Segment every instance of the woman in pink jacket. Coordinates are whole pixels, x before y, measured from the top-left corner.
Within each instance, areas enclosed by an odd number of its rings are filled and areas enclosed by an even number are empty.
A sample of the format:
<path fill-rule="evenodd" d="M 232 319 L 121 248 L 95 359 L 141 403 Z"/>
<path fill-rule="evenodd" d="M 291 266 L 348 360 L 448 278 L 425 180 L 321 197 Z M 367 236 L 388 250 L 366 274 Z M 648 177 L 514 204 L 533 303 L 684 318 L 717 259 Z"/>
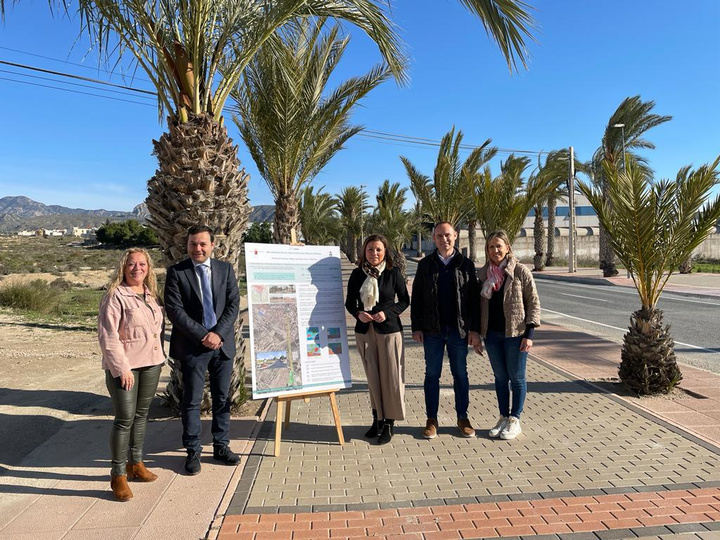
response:
<path fill-rule="evenodd" d="M 112 400 L 115 413 L 110 440 L 112 458 L 111 487 L 116 499 L 127 502 L 133 495 L 126 481 L 135 479 L 146 482 L 153 482 L 158 477 L 143 465 L 143 449 L 148 411 L 156 392 L 162 367 L 165 361 L 163 342 L 164 316 L 157 290 L 157 285 L 151 257 L 145 249 L 131 248 L 124 253 L 116 273 L 100 305 L 98 325 L 98 335 L 102 356 L 102 366 L 106 373 L 106 384 Z"/>

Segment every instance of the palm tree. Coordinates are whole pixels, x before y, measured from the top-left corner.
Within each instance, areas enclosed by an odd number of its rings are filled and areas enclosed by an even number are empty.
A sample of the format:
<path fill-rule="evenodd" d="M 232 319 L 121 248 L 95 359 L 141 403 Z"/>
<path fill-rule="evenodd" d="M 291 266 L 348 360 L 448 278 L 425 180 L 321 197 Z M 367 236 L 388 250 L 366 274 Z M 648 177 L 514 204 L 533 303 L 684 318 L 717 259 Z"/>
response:
<path fill-rule="evenodd" d="M 549 152 L 545 162 L 541 164 L 536 174 L 545 183 L 546 196 L 539 200 L 535 206 L 534 235 L 535 254 L 534 259 L 534 270 L 541 271 L 546 266 L 552 265 L 554 261 L 554 242 L 556 207 L 558 198 L 568 196 L 567 183 L 569 175 L 569 150 L 562 149 Z M 542 212 L 546 204 L 548 209 L 547 238 L 547 243 L 545 248 L 545 231 L 543 224 Z M 575 158 L 575 171 L 586 171 L 586 166 Z"/>
<path fill-rule="evenodd" d="M 485 238 L 492 232 L 499 229 L 505 229 L 511 242 L 519 232 L 526 217 L 531 209 L 542 199 L 547 196 L 548 184 L 541 175 L 533 175 L 525 182 L 523 175 L 530 163 L 530 159 L 526 157 L 519 157 L 511 154 L 501 166 L 501 174 L 493 179 L 490 167 L 486 166 L 477 176 L 475 180 L 473 200 L 477 214 L 479 224 Z"/>
<path fill-rule="evenodd" d="M 429 198 L 430 183 L 429 178 L 420 175 L 410 179 L 410 189 L 416 201 L 415 208 L 415 220 L 416 226 L 417 248 L 416 254 L 418 258 L 423 256 L 422 247 L 422 238 L 424 225 L 428 218 L 424 211 L 421 200 Z"/>
<path fill-rule="evenodd" d="M 330 91 L 328 84 L 349 43 L 349 37 L 338 39 L 339 27 L 335 26 L 326 31 L 324 20 L 305 20 L 284 28 L 279 38 L 266 43 L 245 70 L 240 84 L 231 95 L 237 102 L 240 115 L 233 117 L 258 169 L 274 196 L 276 205 L 274 233 L 276 243 L 290 243 L 292 230 L 296 230 L 298 223 L 298 199 L 301 189 L 312 180 L 352 136 L 362 131 L 362 127 L 349 124 L 351 113 L 360 100 L 391 75 L 388 67 L 378 66 L 365 76 L 349 78 Z"/>
<path fill-rule="evenodd" d="M 340 235 L 339 219 L 337 212 L 338 200 L 327 193 L 322 193 L 323 186 L 315 193 L 312 186 L 307 186 L 301 192 L 299 207 L 300 228 L 304 242 L 310 245 L 322 245 L 335 244 Z"/>
<path fill-rule="evenodd" d="M 239 166 L 237 151 L 223 124 L 223 112 L 226 101 L 245 68 L 265 42 L 274 35 L 277 29 L 300 16 L 310 15 L 336 17 L 355 24 L 375 41 L 389 66 L 401 81 L 404 77 L 405 59 L 393 25 L 382 8 L 368 0 L 330 2 L 319 0 L 271 0 L 238 2 L 227 0 L 169 0 L 154 7 L 140 0 L 79 0 L 78 9 L 91 39 L 111 61 L 114 54 L 130 54 L 156 87 L 160 118 L 167 114 L 168 131 L 152 144 L 159 163 L 155 176 L 149 180 L 147 204 L 151 223 L 157 231 L 166 262 L 171 263 L 185 256 L 184 241 L 186 229 L 195 223 L 208 225 L 217 231 L 215 256 L 231 263 L 238 275 L 241 238 L 248 219 L 247 175 Z M 233 402 L 238 405 L 245 400 L 244 341 L 239 327 L 235 369 L 230 391 Z M 177 406 L 182 394 L 179 366 L 174 363 L 168 391 L 170 404 Z"/>
<path fill-rule="evenodd" d="M 407 188 L 401 188 L 399 183 L 390 184 L 390 180 L 385 180 L 379 189 L 376 198 L 377 206 L 368 223 L 368 232 L 385 235 L 393 252 L 392 256 L 404 277 L 406 273 L 406 260 L 402 248 L 405 243 L 410 241 L 415 227 L 415 221 L 412 213 L 402 209 L 406 201 Z"/>
<path fill-rule="evenodd" d="M 473 210 L 471 198 L 467 196 L 471 189 L 473 176 L 488 159 L 487 155 L 493 155 L 497 151 L 488 145 L 492 141 L 488 138 L 483 144 L 473 150 L 465 161 L 461 163 L 460 154 L 463 135 L 461 130 L 455 135 L 455 127 L 442 138 L 432 181 L 428 176 L 424 175 L 404 156 L 400 156 L 412 185 L 417 186 L 417 196 L 419 196 L 424 213 L 435 223 L 447 221 L 457 229 L 460 223 L 468 217 Z"/>
<path fill-rule="evenodd" d="M 694 170 L 687 166 L 679 171 L 675 181 L 664 180 L 655 183 L 646 168 L 633 159 L 627 161 L 627 170 L 620 171 L 610 163 L 605 164 L 606 195 L 596 186 L 579 183 L 579 189 L 587 197 L 609 235 L 612 249 L 629 271 L 638 292 L 642 307 L 631 315 L 629 331 L 624 336 L 619 373 L 621 380 L 634 391 L 641 395 L 665 393 L 673 389 L 683 377 L 675 360 L 673 341 L 668 326 L 663 325 L 662 311 L 656 307 L 661 294 L 671 274 L 714 229 L 720 215 L 720 196 L 709 202 L 710 193 L 720 180 L 720 156 L 714 162 Z"/>
<path fill-rule="evenodd" d="M 367 201 L 367 195 L 361 188 L 354 186 L 349 186 L 342 190 L 338 199 L 338 210 L 340 214 L 340 221 L 342 228 L 346 231 L 345 248 L 345 252 L 348 258 L 352 262 L 358 261 L 358 241 L 361 237 L 363 232 L 363 222 L 365 210 L 368 208 Z"/>
<path fill-rule="evenodd" d="M 625 98 L 610 118 L 603 134 L 602 143 L 593 156 L 590 168 L 591 177 L 603 190 L 607 191 L 607 177 L 605 163 L 617 170 L 625 160 L 634 159 L 638 167 L 645 168 L 647 175 L 651 173 L 646 159 L 634 153 L 633 149 L 655 149 L 654 144 L 642 137 L 648 130 L 672 119 L 672 116 L 663 116 L 651 113 L 655 106 L 655 101 L 643 102 L 639 95 Z M 605 228 L 601 225 L 600 232 L 600 266 L 606 278 L 617 274 L 614 254 L 610 247 L 611 243 Z"/>

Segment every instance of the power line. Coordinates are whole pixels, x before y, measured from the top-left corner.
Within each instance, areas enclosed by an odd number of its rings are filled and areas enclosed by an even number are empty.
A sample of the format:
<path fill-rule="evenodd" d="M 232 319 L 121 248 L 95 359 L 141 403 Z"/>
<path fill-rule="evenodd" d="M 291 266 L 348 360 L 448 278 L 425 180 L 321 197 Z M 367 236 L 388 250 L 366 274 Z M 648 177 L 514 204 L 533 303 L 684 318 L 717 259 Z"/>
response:
<path fill-rule="evenodd" d="M 3 46 L 0 46 L 0 50 L 4 50 L 16 53 L 61 63 L 76 66 L 87 70 L 98 71 L 109 74 L 112 77 L 119 77 L 124 78 L 125 74 L 121 74 L 105 69 L 99 68 L 95 68 L 79 63 L 60 59 L 29 52 Z M 133 74 L 132 78 L 135 79 L 146 82 L 150 82 L 149 80 L 138 77 L 136 78 Z"/>
<path fill-rule="evenodd" d="M 86 84 L 65 81 L 58 81 L 55 79 L 49 77 L 45 77 L 17 72 L 8 70 L 0 69 L 0 73 L 4 73 L 17 76 L 41 80 L 54 82 L 62 84 L 86 88 L 94 89 L 97 87 Z M 132 95 L 123 90 L 100 89 L 101 91 L 119 94 L 125 96 Z M 155 96 L 138 96 L 147 99 L 151 99 Z M 60 87 L 52 87 L 58 89 L 63 89 Z M 14 82 L 24 82 L 15 80 Z M 98 96 L 102 96 L 99 93 Z"/>
<path fill-rule="evenodd" d="M 441 142 L 433 139 L 397 134 L 375 130 L 363 130 L 357 136 L 365 139 L 381 141 L 385 144 L 393 143 L 396 145 L 414 148 L 422 147 L 429 148 L 440 148 Z M 109 86 L 131 92 L 135 92 L 149 96 L 158 97 L 156 92 L 140 89 L 130 86 L 117 84 L 109 82 L 42 68 L 0 60 L 0 64 L 23 69 L 89 82 L 98 85 Z M 541 155 L 543 151 L 497 148 L 498 153 L 506 155 L 511 154 Z M 72 92 L 72 90 L 48 85 L 37 84 L 5 78 L 1 80 Z M 144 105 L 148 103 L 120 99 L 102 95 L 83 92 L 76 93 Z M 472 151 L 481 145 L 460 144 L 461 149 Z M 21 76 L 32 76 L 0 70 L 0 72 L 10 73 Z M 35 77 L 44 80 L 52 81 L 54 79 Z M 16 51 L 5 47 L 0 47 L 0 49 Z M 81 87 L 94 88 L 89 86 L 74 84 Z M 38 55 L 33 55 L 43 58 L 49 58 Z"/>
<path fill-rule="evenodd" d="M 151 91 L 140 89 L 129 86 L 116 84 L 109 82 L 56 71 L 10 62 L 4 60 L 0 60 L 0 64 L 7 65 L 13 67 L 35 71 L 73 79 L 81 80 L 94 83 L 123 89 L 134 92 L 156 96 L 157 94 Z"/>
<path fill-rule="evenodd" d="M 63 91 L 75 94 L 85 95 L 103 98 L 118 101 L 147 106 L 154 107 L 156 106 L 152 104 L 118 98 L 110 96 L 85 92 L 53 86 L 26 81 L 22 81 L 11 79 L 4 77 L 0 77 L 1 80 L 38 87 L 46 88 Z"/>

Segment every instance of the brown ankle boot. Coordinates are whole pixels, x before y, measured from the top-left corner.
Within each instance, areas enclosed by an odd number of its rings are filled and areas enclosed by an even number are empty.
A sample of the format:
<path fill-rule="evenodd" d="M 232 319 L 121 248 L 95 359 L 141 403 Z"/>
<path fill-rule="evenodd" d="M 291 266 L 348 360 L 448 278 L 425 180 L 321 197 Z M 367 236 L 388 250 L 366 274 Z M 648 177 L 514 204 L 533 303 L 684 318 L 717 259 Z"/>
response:
<path fill-rule="evenodd" d="M 136 479 L 143 482 L 152 482 L 157 480 L 158 476 L 148 470 L 145 466 L 143 462 L 139 462 L 134 464 L 128 462 L 126 466 L 127 476 L 128 480 L 134 480 Z"/>
<path fill-rule="evenodd" d="M 117 500 L 122 501 L 126 501 L 130 500 L 134 496 L 128 485 L 126 475 L 111 475 L 111 488 Z"/>

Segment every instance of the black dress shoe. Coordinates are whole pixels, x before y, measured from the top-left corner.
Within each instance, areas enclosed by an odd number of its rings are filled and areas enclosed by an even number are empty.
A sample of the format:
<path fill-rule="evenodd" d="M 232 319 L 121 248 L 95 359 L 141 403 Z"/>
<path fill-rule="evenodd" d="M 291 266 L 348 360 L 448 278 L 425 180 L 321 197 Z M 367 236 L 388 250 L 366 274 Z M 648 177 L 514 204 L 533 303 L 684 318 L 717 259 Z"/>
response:
<path fill-rule="evenodd" d="M 370 439 L 378 437 L 378 436 L 380 432 L 379 424 L 378 420 L 374 420 L 372 425 L 369 429 L 365 434 L 365 437 Z"/>
<path fill-rule="evenodd" d="M 385 422 L 382 427 L 382 430 L 378 438 L 378 444 L 383 445 L 388 443 L 392 440 L 393 432 L 393 425 L 388 422 Z"/>
<path fill-rule="evenodd" d="M 220 447 L 214 447 L 213 458 L 214 459 L 221 462 L 227 465 L 237 465 L 240 461 L 240 456 L 232 451 L 228 446 L 222 446 Z"/>
<path fill-rule="evenodd" d="M 197 475 L 201 470 L 201 465 L 200 458 L 201 452 L 192 452 L 188 453 L 185 464 L 185 471 L 190 475 Z"/>

